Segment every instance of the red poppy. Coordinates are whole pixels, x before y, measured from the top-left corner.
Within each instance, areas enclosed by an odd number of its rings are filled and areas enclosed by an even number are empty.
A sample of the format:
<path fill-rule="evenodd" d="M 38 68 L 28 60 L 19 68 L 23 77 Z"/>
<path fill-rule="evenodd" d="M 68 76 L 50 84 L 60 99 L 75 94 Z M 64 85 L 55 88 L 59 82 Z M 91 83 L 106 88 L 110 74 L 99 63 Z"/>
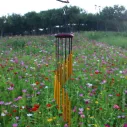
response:
<path fill-rule="evenodd" d="M 14 108 L 13 112 L 17 112 L 16 108 L 15 110 Z"/>
<path fill-rule="evenodd" d="M 11 87 L 14 87 L 14 84 L 10 84 Z"/>
<path fill-rule="evenodd" d="M 15 75 L 19 74 L 17 73 L 19 72 L 14 72 Z"/>
<path fill-rule="evenodd" d="M 102 108 L 99 108 L 99 110 L 102 110 Z"/>
<path fill-rule="evenodd" d="M 40 84 L 40 82 L 36 81 L 36 85 Z"/>
<path fill-rule="evenodd" d="M 117 92 L 116 96 L 120 96 L 119 92 L 118 94 Z"/>
<path fill-rule="evenodd" d="M 50 107 L 51 107 L 51 104 L 48 104 L 45 106 Z"/>
<path fill-rule="evenodd" d="M 39 108 L 41 106 L 38 104 L 34 104 L 35 109 L 36 108 Z"/>
<path fill-rule="evenodd" d="M 38 87 L 40 88 L 44 87 L 42 86 Z"/>
<path fill-rule="evenodd" d="M 13 114 L 9 114 L 7 115 L 11 117 L 12 115 Z"/>
<path fill-rule="evenodd" d="M 97 69 L 95 72 L 95 74 L 99 74 L 100 73 Z"/>
<path fill-rule="evenodd" d="M 37 111 L 39 109 L 35 107 L 34 107 L 30 110 L 33 111 Z"/>
<path fill-rule="evenodd" d="M 45 77 L 45 80 L 49 80 L 48 77 Z"/>

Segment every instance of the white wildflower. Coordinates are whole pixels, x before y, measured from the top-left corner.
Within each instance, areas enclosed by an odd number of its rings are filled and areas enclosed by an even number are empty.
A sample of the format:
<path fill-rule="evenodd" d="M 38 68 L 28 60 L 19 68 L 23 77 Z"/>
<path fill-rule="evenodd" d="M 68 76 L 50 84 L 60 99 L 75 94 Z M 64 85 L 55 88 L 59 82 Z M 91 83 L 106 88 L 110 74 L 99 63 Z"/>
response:
<path fill-rule="evenodd" d="M 35 86 L 36 86 L 36 83 L 34 83 L 30 85 Z"/>
<path fill-rule="evenodd" d="M 1 115 L 2 116 L 6 116 L 6 114 L 2 112 Z"/>
<path fill-rule="evenodd" d="M 85 84 L 89 87 L 92 87 L 93 85 L 89 83 Z"/>
<path fill-rule="evenodd" d="M 32 116 L 34 114 L 29 114 L 31 113 L 27 114 L 28 117 Z"/>
<path fill-rule="evenodd" d="M 49 86 L 45 86 L 45 89 L 49 88 L 47 87 Z"/>
<path fill-rule="evenodd" d="M 118 72 L 121 74 L 124 72 L 120 71 Z"/>

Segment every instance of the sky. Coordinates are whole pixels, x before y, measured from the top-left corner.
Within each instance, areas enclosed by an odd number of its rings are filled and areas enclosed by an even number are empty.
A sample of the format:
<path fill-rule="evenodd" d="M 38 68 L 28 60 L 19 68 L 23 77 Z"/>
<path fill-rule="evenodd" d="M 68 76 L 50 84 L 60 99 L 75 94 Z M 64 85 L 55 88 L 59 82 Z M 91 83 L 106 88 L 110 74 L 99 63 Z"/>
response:
<path fill-rule="evenodd" d="M 106 6 L 121 5 L 125 6 L 127 10 L 127 0 L 69 0 L 70 2 L 69 4 L 65 4 L 57 1 L 55 0 L 0 0 L 0 17 L 3 16 L 7 15 L 11 15 L 13 13 L 24 15 L 25 13 L 33 11 L 38 12 L 45 10 L 56 8 L 58 8 L 62 7 L 66 5 L 68 6 L 72 5 L 73 6 L 77 6 L 85 10 L 87 11 L 85 12 L 91 13 L 95 13 L 99 11 L 99 5 L 101 10 L 102 9 Z M 94 6 L 97 5 L 97 7 Z"/>

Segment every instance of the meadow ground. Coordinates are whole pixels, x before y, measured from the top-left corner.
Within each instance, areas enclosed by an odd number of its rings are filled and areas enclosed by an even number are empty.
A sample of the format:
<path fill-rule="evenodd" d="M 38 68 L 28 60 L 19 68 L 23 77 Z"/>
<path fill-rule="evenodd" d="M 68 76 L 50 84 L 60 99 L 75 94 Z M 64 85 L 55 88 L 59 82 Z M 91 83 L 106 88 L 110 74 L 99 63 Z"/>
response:
<path fill-rule="evenodd" d="M 80 33 L 75 33 L 73 44 L 73 74 L 69 82 L 65 86 L 66 90 L 69 94 L 71 101 L 72 114 L 71 115 L 71 127 L 127 127 L 127 42 L 127 38 L 126 33 L 100 32 L 82 32 Z M 55 60 L 55 46 L 54 44 L 55 40 L 55 36 L 26 36 L 24 37 L 14 37 L 4 38 L 0 40 L 0 127 L 67 127 L 67 123 L 63 121 L 61 116 L 62 112 L 57 110 L 57 106 L 53 97 L 54 80 Z"/>

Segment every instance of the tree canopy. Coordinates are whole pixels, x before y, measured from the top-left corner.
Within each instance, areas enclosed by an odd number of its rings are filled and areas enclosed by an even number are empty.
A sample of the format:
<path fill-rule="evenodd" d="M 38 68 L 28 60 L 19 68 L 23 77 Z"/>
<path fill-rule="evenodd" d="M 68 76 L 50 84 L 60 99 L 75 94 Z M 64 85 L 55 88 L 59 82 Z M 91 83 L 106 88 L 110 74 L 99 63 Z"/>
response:
<path fill-rule="evenodd" d="M 6 35 L 15 35 L 34 34 L 43 34 L 50 33 L 50 34 L 64 31 L 65 24 L 69 30 L 73 32 L 76 31 L 83 31 L 87 30 L 88 31 L 92 30 L 101 31 L 127 31 L 127 11 L 125 7 L 123 6 L 114 5 L 113 7 L 106 7 L 101 10 L 97 13 L 93 14 L 92 13 L 88 13 L 84 10 L 83 9 L 76 6 L 65 6 L 62 8 L 46 10 L 47 11 L 41 11 L 38 13 L 33 11 L 27 13 L 22 16 L 19 14 L 14 14 L 0 17 L 0 32 L 1 36 Z"/>

